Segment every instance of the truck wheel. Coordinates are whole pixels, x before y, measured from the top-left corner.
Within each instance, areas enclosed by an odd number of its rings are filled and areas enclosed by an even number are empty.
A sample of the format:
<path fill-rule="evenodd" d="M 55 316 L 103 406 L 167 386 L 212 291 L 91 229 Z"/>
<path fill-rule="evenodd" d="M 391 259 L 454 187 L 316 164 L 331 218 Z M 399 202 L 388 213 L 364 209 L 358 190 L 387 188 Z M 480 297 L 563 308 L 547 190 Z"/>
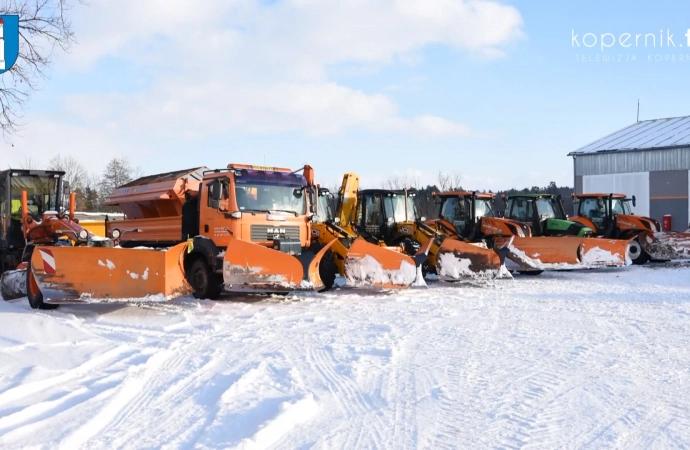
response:
<path fill-rule="evenodd" d="M 32 309 L 51 310 L 58 308 L 59 305 L 49 304 L 44 303 L 44 299 L 31 269 L 31 263 L 29 262 L 26 272 L 26 280 L 27 298 Z"/>
<path fill-rule="evenodd" d="M 218 298 L 222 290 L 222 281 L 217 274 L 213 273 L 209 266 L 203 258 L 197 257 L 192 263 L 187 274 L 187 279 L 193 290 L 193 296 L 198 299 L 209 299 L 214 300 Z"/>
<path fill-rule="evenodd" d="M 328 291 L 333 288 L 338 272 L 338 268 L 335 262 L 333 252 L 329 249 L 323 256 L 319 264 L 319 275 L 324 284 L 324 288 L 320 291 Z M 314 254 L 318 253 L 322 247 L 321 245 L 313 245 L 310 249 Z"/>
<path fill-rule="evenodd" d="M 646 263 L 650 258 L 649 254 L 646 252 L 644 250 L 639 242 L 639 237 L 630 242 L 629 251 L 629 255 L 631 260 L 634 265 L 641 265 Z"/>
<path fill-rule="evenodd" d="M 518 271 L 516 272 L 522 275 L 535 276 L 539 275 L 543 273 L 543 270 L 538 270 L 534 271 Z"/>

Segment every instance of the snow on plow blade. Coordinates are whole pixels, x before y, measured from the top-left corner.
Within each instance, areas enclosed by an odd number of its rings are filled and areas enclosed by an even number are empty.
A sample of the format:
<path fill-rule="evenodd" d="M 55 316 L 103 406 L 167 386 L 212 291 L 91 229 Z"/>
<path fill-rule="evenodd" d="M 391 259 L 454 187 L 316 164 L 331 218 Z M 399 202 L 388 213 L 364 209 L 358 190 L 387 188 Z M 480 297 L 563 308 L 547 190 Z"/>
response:
<path fill-rule="evenodd" d="M 65 247 L 55 246 L 34 248 L 31 260 L 31 271 L 46 303 L 92 303 L 125 301 L 156 301 L 169 300 L 191 292 L 191 288 L 185 281 L 183 259 L 187 243 L 182 243 L 165 250 L 145 249 L 131 249 L 92 247 Z"/>
<path fill-rule="evenodd" d="M 297 290 L 306 290 L 321 291 L 325 286 L 319 274 L 319 265 L 324 255 L 336 241 L 331 241 L 315 254 L 308 251 L 303 252 L 299 255 L 293 255 L 253 243 L 231 238 L 226 249 L 223 262 L 223 278 L 225 290 L 231 292 L 248 292 L 285 293 Z"/>
<path fill-rule="evenodd" d="M 683 259 L 690 259 L 690 233 L 686 232 L 682 233 L 678 232 L 658 232 L 656 233 L 645 231 L 639 234 L 639 242 L 643 249 L 654 259 L 662 260 Z"/>
<path fill-rule="evenodd" d="M 407 255 L 393 250 L 370 243 L 361 238 L 357 238 L 350 247 L 345 259 L 345 277 L 348 283 L 354 286 L 371 286 L 385 288 L 408 288 L 415 282 L 417 275 L 416 266 L 420 265 L 426 258 L 416 258 L 419 262 Z"/>
<path fill-rule="evenodd" d="M 26 290 L 26 263 L 22 263 L 17 269 L 8 271 L 3 274 L 0 281 L 0 294 L 4 300 L 11 300 L 24 297 L 27 295 Z"/>
<path fill-rule="evenodd" d="M 511 241 L 510 239 L 501 245 L 496 247 L 495 251 L 479 244 L 469 243 L 453 239 L 445 239 L 439 248 L 436 257 L 436 269 L 440 279 L 444 281 L 456 281 L 464 279 L 492 278 L 512 278 L 511 274 L 505 267 L 506 247 Z"/>
<path fill-rule="evenodd" d="M 514 237 L 512 244 L 506 245 L 509 250 L 508 258 L 519 266 L 519 270 L 527 271 L 590 268 L 629 265 L 628 250 L 630 240 L 623 240 L 592 238 L 582 238 L 571 236 L 563 236 L 561 237 Z M 502 243 L 509 238 L 495 240 Z"/>

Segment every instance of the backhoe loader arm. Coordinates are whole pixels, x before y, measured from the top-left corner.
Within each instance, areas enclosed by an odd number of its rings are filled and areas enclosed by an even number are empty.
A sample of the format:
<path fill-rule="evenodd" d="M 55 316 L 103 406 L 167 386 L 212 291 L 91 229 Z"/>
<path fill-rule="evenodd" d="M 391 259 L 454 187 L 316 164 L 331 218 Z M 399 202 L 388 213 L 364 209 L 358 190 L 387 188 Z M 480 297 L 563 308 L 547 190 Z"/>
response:
<path fill-rule="evenodd" d="M 339 193 L 339 207 L 336 218 L 338 217 L 342 226 L 346 226 L 353 222 L 357 204 L 357 194 L 359 187 L 359 176 L 353 173 L 346 173 L 343 177 L 342 184 Z"/>

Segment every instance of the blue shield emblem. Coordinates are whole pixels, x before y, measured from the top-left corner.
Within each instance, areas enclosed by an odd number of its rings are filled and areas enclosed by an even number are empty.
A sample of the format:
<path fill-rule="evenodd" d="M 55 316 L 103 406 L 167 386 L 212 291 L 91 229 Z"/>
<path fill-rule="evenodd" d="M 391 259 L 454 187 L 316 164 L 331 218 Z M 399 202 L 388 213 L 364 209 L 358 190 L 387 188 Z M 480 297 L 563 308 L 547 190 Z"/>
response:
<path fill-rule="evenodd" d="M 16 62 L 18 57 L 19 49 L 18 15 L 0 15 L 0 74 L 1 74 L 9 70 Z"/>

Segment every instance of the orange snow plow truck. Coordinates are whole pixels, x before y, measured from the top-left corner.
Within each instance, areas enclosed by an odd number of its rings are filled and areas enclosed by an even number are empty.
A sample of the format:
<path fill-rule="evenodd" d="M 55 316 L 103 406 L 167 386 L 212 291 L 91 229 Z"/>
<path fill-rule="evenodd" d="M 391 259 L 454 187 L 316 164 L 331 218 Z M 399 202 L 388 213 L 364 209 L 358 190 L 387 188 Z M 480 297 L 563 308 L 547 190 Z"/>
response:
<path fill-rule="evenodd" d="M 134 299 L 157 301 L 174 298 L 192 292 L 196 298 L 216 299 L 222 292 L 258 292 L 285 293 L 297 290 L 323 291 L 331 287 L 336 274 L 323 272 L 333 264 L 320 264 L 324 257 L 332 258 L 329 249 L 332 243 L 321 245 L 312 241 L 311 225 L 316 220 L 317 194 L 313 169 L 307 165 L 296 171 L 284 168 L 231 164 L 223 169 L 209 170 L 204 167 L 144 177 L 115 189 L 104 206 L 117 206 L 126 216 L 121 220 L 105 220 L 106 235 L 119 245 L 113 248 L 77 247 L 38 247 L 31 258 L 32 291 L 41 293 L 47 303 L 122 301 Z"/>

